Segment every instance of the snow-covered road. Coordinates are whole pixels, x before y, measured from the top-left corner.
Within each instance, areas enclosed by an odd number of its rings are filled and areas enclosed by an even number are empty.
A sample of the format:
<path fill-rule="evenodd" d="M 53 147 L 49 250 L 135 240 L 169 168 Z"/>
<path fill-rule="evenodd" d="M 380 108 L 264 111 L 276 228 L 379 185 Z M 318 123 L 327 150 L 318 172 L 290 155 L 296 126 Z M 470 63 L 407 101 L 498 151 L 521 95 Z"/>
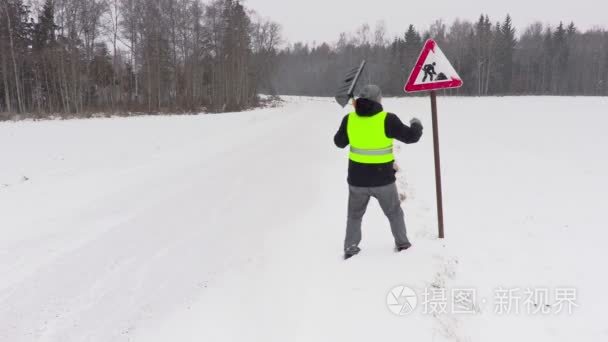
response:
<path fill-rule="evenodd" d="M 398 147 L 399 186 L 406 195 L 406 221 L 413 248 L 402 254 L 394 254 L 389 227 L 376 203 L 372 203 L 364 220 L 363 253 L 346 262 L 340 259 L 346 209 L 346 153 L 333 147 L 332 138 L 343 114 L 330 98 L 288 98 L 285 107 L 236 114 L 0 123 L 0 342 L 35 341 L 299 341 L 360 341 L 381 340 L 450 341 L 535 341 L 606 340 L 608 331 L 603 310 L 608 307 L 602 263 L 608 255 L 603 243 L 608 236 L 604 219 L 608 181 L 606 98 L 439 98 L 447 240 L 436 240 L 433 167 L 429 104 L 426 98 L 386 99 L 385 108 L 400 115 L 404 122 L 417 115 L 427 128 L 420 144 Z M 539 290 L 577 289 L 573 314 L 526 313 L 525 289 Z M 403 283 L 418 293 L 419 307 L 410 315 L 396 316 L 387 309 L 386 298 L 391 288 Z M 424 289 L 445 289 L 448 305 L 446 314 L 424 313 Z M 473 289 L 476 296 L 473 314 L 452 313 L 452 290 Z M 520 313 L 496 314 L 498 291 L 520 289 Z M 558 302 L 552 294 L 546 304 L 555 312 Z"/>

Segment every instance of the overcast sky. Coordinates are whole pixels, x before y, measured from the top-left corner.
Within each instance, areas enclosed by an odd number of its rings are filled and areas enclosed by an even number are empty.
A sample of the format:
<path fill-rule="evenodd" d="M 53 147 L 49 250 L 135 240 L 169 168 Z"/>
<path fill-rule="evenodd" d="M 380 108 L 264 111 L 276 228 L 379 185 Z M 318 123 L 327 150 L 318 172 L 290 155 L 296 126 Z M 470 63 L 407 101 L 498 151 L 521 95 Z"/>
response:
<path fill-rule="evenodd" d="M 335 42 L 341 32 L 353 32 L 364 23 L 369 23 L 372 29 L 378 21 L 384 21 L 390 37 L 404 32 L 409 24 L 414 24 L 419 31 L 427 29 L 434 20 L 441 18 L 448 23 L 457 18 L 475 21 L 481 13 L 487 13 L 493 22 L 504 20 L 507 13 L 511 14 L 515 27 L 521 30 L 534 21 L 557 25 L 560 20 L 566 22 L 573 21 L 582 30 L 598 26 L 608 27 L 608 1 L 604 0 L 539 0 L 431 0 L 423 1 L 401 0 L 281 0 L 244 0 L 246 4 L 264 17 L 269 17 L 283 26 L 283 35 L 289 42 L 302 41 L 308 42 L 319 41 Z"/>

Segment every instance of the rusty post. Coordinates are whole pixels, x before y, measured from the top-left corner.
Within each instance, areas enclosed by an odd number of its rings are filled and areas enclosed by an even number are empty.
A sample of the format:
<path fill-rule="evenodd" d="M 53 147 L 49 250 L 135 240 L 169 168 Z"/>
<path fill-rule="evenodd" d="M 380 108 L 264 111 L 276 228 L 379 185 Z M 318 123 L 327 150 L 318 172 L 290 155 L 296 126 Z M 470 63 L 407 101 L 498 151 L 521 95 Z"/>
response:
<path fill-rule="evenodd" d="M 439 141 L 438 126 L 437 110 L 436 91 L 431 91 L 430 93 L 432 114 L 433 141 L 434 147 L 435 176 L 436 180 L 436 187 L 437 209 L 438 222 L 439 238 L 443 240 L 444 236 L 443 209 L 441 173 Z"/>

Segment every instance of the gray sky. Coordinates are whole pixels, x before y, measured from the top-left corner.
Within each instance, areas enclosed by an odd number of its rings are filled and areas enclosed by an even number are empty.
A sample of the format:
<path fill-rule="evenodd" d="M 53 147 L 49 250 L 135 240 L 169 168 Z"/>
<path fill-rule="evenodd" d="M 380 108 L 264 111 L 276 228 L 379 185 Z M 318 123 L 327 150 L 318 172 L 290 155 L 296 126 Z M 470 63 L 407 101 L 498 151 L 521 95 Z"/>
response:
<path fill-rule="evenodd" d="M 515 27 L 520 31 L 532 22 L 539 21 L 546 24 L 557 25 L 560 20 L 566 22 L 574 21 L 578 28 L 583 30 L 597 26 L 607 27 L 608 1 L 602 0 L 500 0 L 430 0 L 417 2 L 410 0 L 336 0 L 245 0 L 247 6 L 257 11 L 261 16 L 270 18 L 282 25 L 284 38 L 291 42 L 299 41 L 314 42 L 324 41 L 335 42 L 341 32 L 353 32 L 364 23 L 368 23 L 373 28 L 378 21 L 384 21 L 390 38 L 405 31 L 409 23 L 414 24 L 419 31 L 427 29 L 435 19 L 444 19 L 448 24 L 457 18 L 475 21 L 481 13 L 487 13 L 494 22 L 503 20 L 507 13 L 511 14 Z"/>

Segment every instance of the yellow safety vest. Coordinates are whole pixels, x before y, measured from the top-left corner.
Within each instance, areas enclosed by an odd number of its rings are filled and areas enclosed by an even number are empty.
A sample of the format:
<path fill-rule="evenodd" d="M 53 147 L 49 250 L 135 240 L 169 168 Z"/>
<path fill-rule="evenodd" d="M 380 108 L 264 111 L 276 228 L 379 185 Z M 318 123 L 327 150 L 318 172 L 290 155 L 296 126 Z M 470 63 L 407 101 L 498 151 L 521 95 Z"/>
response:
<path fill-rule="evenodd" d="M 349 114 L 347 126 L 347 133 L 350 145 L 350 160 L 360 163 L 367 164 L 377 164 L 388 163 L 394 161 L 393 146 L 393 139 L 386 136 L 385 131 L 385 120 L 388 113 L 383 111 L 373 116 L 360 116 L 354 112 Z"/>

